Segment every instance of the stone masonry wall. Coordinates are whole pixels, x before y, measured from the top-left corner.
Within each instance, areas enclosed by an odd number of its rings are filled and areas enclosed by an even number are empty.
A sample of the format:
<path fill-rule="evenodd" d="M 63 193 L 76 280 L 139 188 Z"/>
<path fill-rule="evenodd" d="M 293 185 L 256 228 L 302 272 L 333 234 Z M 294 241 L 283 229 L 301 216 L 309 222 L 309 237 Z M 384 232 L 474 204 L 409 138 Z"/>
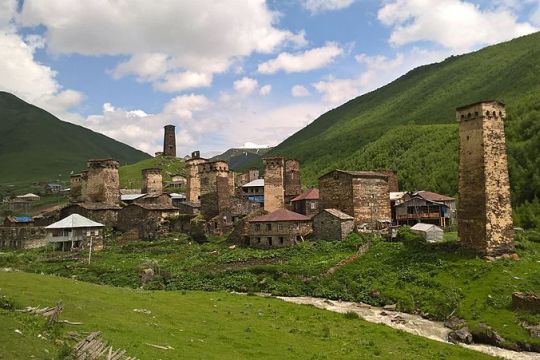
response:
<path fill-rule="evenodd" d="M 375 228 L 377 224 L 377 220 L 391 220 L 391 211 L 389 193 L 389 186 L 386 178 L 366 177 L 359 177 L 352 180 L 353 192 L 353 200 L 354 212 L 353 216 L 358 224 L 367 223 L 371 228 Z"/>
<path fill-rule="evenodd" d="M 300 165 L 298 161 L 289 159 L 285 161 L 284 183 L 285 203 L 289 204 L 290 200 L 302 193 L 300 174 Z"/>
<path fill-rule="evenodd" d="M 157 168 L 152 168 L 148 169 L 142 169 L 142 180 L 141 193 L 146 194 L 161 194 L 163 191 L 163 182 L 161 169 Z"/>
<path fill-rule="evenodd" d="M 350 175 L 336 171 L 332 172 L 319 178 L 320 206 L 321 209 L 334 208 L 340 210 L 349 215 L 354 216 L 354 211 L 352 199 L 353 198 L 352 187 L 352 178 Z"/>
<path fill-rule="evenodd" d="M 72 175 L 70 178 L 70 193 L 69 198 L 71 202 L 81 202 L 82 200 L 82 175 L 80 174 L 75 174 L 77 175 Z"/>
<path fill-rule="evenodd" d="M 293 245 L 302 240 L 306 236 L 312 232 L 312 226 L 311 222 L 302 222 L 285 221 L 281 222 L 263 222 L 249 223 L 249 228 L 248 232 L 249 240 L 249 245 L 253 247 L 267 248 L 276 247 L 283 247 Z"/>
<path fill-rule="evenodd" d="M 284 173 L 285 163 L 284 159 L 280 157 L 274 158 L 264 158 L 263 160 L 265 167 L 265 172 L 264 179 L 265 183 L 264 188 L 264 211 L 272 212 L 280 208 L 284 208 L 285 202 Z"/>
<path fill-rule="evenodd" d="M 47 232 L 44 227 L 35 227 L 31 226 L 29 227 L 0 227 L 0 248 L 19 248 L 26 249 L 44 246 L 47 244 L 46 238 Z"/>
<path fill-rule="evenodd" d="M 166 125 L 164 128 L 164 142 L 163 155 L 167 156 L 176 157 L 176 141 L 175 126 L 173 125 Z"/>
<path fill-rule="evenodd" d="M 210 162 L 199 165 L 200 183 L 200 195 L 201 211 L 206 219 L 210 219 L 216 216 L 227 207 L 230 199 L 229 178 L 229 173 L 228 164 L 223 161 L 217 161 L 215 162 Z"/>
<path fill-rule="evenodd" d="M 350 233 L 354 231 L 354 220 L 345 220 L 343 221 L 328 213 L 328 212 L 323 211 L 319 214 L 313 218 L 313 229 L 314 235 L 316 239 L 331 241 L 336 240 L 342 240 L 346 238 Z"/>
<path fill-rule="evenodd" d="M 206 159 L 198 158 L 193 158 L 185 162 L 187 183 L 186 186 L 186 200 L 190 202 L 198 203 L 200 195 L 201 189 L 201 181 L 199 171 L 199 165 L 205 164 L 207 161 Z"/>

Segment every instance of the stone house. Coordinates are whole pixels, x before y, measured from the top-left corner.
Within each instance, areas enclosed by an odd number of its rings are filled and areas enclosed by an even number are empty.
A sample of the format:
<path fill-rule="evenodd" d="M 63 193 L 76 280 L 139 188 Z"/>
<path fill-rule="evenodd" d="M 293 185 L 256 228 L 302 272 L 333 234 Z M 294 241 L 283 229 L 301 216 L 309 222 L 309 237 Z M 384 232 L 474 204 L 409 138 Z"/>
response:
<path fill-rule="evenodd" d="M 391 221 L 391 214 L 388 176 L 377 172 L 365 171 L 354 171 L 334 170 L 320 177 L 319 182 L 320 206 L 325 209 L 330 208 L 334 208 L 354 217 L 356 225 L 364 225 L 372 229 L 378 228 L 380 223 Z"/>
<path fill-rule="evenodd" d="M 91 246 L 93 250 L 99 250 L 103 249 L 103 242 L 104 236 L 103 232 L 105 225 L 96 222 L 77 214 L 73 214 L 65 218 L 46 227 L 47 233 L 47 242 L 54 244 L 57 250 L 67 251 L 70 250 L 87 248 Z"/>
<path fill-rule="evenodd" d="M 260 174 L 259 170 L 254 168 L 247 171 L 237 176 L 237 181 L 239 186 L 242 186 L 255 180 L 259 179 L 260 175 Z"/>
<path fill-rule="evenodd" d="M 311 220 L 307 216 L 284 209 L 278 209 L 268 215 L 259 216 L 249 220 L 249 228 L 247 236 L 249 237 L 249 245 L 253 247 L 269 248 L 272 247 L 283 247 L 293 245 L 304 240 L 305 237 L 312 232 L 312 225 Z"/>
<path fill-rule="evenodd" d="M 133 203 L 123 208 L 119 213 L 116 229 L 125 233 L 129 232 L 132 237 L 145 240 L 152 240 L 168 232 L 169 230 L 170 219 L 179 216 L 181 210 L 171 205 L 156 203 Z"/>
<path fill-rule="evenodd" d="M 197 203 L 186 201 L 175 204 L 174 206 L 178 208 L 180 214 L 195 215 L 199 214 L 201 206 L 200 203 Z"/>
<path fill-rule="evenodd" d="M 36 226 L 25 226 L 23 227 L 0 227 L 0 248 L 6 248 L 25 249 L 41 247 L 47 245 L 46 236 L 47 233 L 44 227 Z"/>
<path fill-rule="evenodd" d="M 187 178 L 181 175 L 172 175 L 171 177 L 171 181 L 167 183 L 167 187 L 172 188 L 182 188 L 186 187 L 187 183 Z"/>
<path fill-rule="evenodd" d="M 292 209 L 293 211 L 310 217 L 316 214 L 320 211 L 319 202 L 319 189 L 315 188 L 311 188 L 298 196 L 292 199 L 291 202 Z"/>
<path fill-rule="evenodd" d="M 91 220 L 105 224 L 106 226 L 115 227 L 118 219 L 118 214 L 121 209 L 121 205 L 116 205 L 100 203 L 78 203 L 74 204 L 69 204 L 61 209 L 60 210 L 60 218 L 63 218 L 73 214 L 78 214 Z"/>
<path fill-rule="evenodd" d="M 354 231 L 355 226 L 353 217 L 342 212 L 342 211 L 335 209 L 325 209 L 313 217 L 313 231 L 315 238 L 322 240 L 344 240 L 350 233 Z"/>
<path fill-rule="evenodd" d="M 25 216 L 21 217 L 7 216 L 4 220 L 4 227 L 25 227 L 34 226 L 34 219 L 31 217 Z"/>
<path fill-rule="evenodd" d="M 264 206 L 264 186 L 265 184 L 264 179 L 256 179 L 241 186 L 240 195 L 241 197 L 258 204 L 262 207 Z"/>

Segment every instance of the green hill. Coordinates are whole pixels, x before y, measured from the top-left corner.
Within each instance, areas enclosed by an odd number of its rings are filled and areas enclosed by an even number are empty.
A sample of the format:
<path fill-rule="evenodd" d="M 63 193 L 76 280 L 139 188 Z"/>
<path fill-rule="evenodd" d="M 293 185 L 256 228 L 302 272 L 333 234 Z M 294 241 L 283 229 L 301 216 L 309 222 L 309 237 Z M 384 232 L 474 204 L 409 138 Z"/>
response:
<path fill-rule="evenodd" d="M 121 166 L 119 170 L 120 184 L 122 188 L 139 188 L 141 183 L 142 174 L 142 170 L 148 168 L 158 168 L 162 169 L 163 181 L 166 182 L 170 181 L 172 175 L 181 175 L 185 176 L 184 163 L 184 159 L 162 156 L 145 159 L 133 164 Z"/>
<path fill-rule="evenodd" d="M 247 170 L 251 167 L 259 167 L 262 163 L 262 157 L 272 149 L 270 148 L 232 148 L 221 154 L 213 157 L 209 160 L 215 161 L 216 160 L 223 160 L 229 162 L 229 168 L 234 171 L 239 172 Z"/>
<path fill-rule="evenodd" d="M 450 57 L 442 62 L 417 68 L 389 84 L 374 91 L 356 98 L 322 115 L 312 123 L 287 139 L 271 151 L 270 155 L 283 155 L 301 160 L 304 181 L 310 185 L 317 184 L 317 177 L 335 168 L 366 169 L 389 167 L 396 168 L 403 190 L 426 189 L 452 194 L 457 194 L 457 127 L 454 108 L 485 99 L 503 100 L 507 106 L 507 139 L 513 196 L 516 205 L 532 201 L 540 196 L 540 62 L 540 32 L 493 46 L 466 55 Z"/>
<path fill-rule="evenodd" d="M 151 156 L 122 143 L 78 125 L 62 121 L 51 114 L 18 98 L 10 93 L 0 92 L 0 162 L 2 169 L 0 173 L 0 185 L 15 184 L 28 184 L 35 181 L 51 181 L 68 182 L 70 171 L 78 171 L 84 168 L 87 158 L 114 158 L 122 164 L 133 163 Z"/>
<path fill-rule="evenodd" d="M 0 316 L 0 359 L 67 359 L 69 348 L 75 344 L 70 333 L 74 331 L 81 333 L 101 330 L 105 340 L 117 349 L 126 349 L 127 355 L 142 359 L 354 359 L 376 357 L 382 359 L 443 359 L 490 359 L 490 356 L 455 346 L 426 339 L 380 325 L 307 306 L 290 304 L 274 299 L 225 293 L 144 291 L 96 285 L 59 277 L 13 272 L 0 272 L 1 291 Z M 58 324 L 46 326 L 43 317 L 29 315 L 9 310 L 14 303 L 18 309 L 28 306 L 54 306 L 58 300 L 63 300 L 64 310 L 59 317 L 81 325 Z"/>

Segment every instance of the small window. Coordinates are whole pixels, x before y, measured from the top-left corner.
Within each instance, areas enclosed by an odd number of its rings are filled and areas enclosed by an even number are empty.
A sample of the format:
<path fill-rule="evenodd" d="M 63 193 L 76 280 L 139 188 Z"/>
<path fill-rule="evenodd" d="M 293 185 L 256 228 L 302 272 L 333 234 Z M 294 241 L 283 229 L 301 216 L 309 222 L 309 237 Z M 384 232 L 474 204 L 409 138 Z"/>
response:
<path fill-rule="evenodd" d="M 267 240 L 268 238 L 268 245 L 270 245 L 271 247 L 272 243 L 272 237 L 268 237 Z"/>
<path fill-rule="evenodd" d="M 279 231 L 283 230 L 283 225 L 282 224 L 278 224 L 277 226 L 278 230 L 281 230 Z"/>
<path fill-rule="evenodd" d="M 492 114 L 495 118 L 496 117 L 496 113 L 494 110 Z"/>
<path fill-rule="evenodd" d="M 261 224 L 256 224 L 255 227 L 256 231 L 260 231 L 261 229 Z"/>
<path fill-rule="evenodd" d="M 271 231 L 272 229 L 272 224 L 271 223 L 267 223 L 266 226 L 266 230 Z"/>
<path fill-rule="evenodd" d="M 466 137 L 466 140 L 469 140 L 470 138 L 470 136 L 468 134 Z"/>
<path fill-rule="evenodd" d="M 478 117 L 479 114 L 476 110 L 475 115 L 475 117 Z"/>
<path fill-rule="evenodd" d="M 472 116 L 471 112 L 470 114 L 469 112 L 467 115 L 467 118 L 471 118 Z"/>
<path fill-rule="evenodd" d="M 284 243 L 284 238 L 283 237 L 279 237 L 279 241 L 282 246 Z"/>
<path fill-rule="evenodd" d="M 310 208 L 313 210 L 316 209 L 316 203 L 315 202 L 311 202 L 310 204 Z"/>

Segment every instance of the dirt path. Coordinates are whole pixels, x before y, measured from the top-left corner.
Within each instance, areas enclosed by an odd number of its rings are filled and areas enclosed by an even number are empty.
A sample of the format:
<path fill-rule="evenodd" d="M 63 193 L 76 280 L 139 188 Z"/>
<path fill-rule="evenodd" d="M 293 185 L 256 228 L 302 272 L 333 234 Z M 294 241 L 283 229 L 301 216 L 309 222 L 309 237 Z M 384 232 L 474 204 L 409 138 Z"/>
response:
<path fill-rule="evenodd" d="M 434 340 L 448 343 L 447 337 L 451 330 L 445 327 L 442 322 L 438 322 L 425 319 L 419 316 L 395 311 L 391 311 L 361 303 L 334 301 L 319 298 L 307 297 L 283 297 L 277 296 L 277 298 L 287 302 L 298 304 L 309 304 L 319 308 L 340 313 L 346 313 L 351 311 L 356 313 L 365 320 L 373 323 L 382 324 L 420 336 Z M 518 352 L 504 349 L 489 345 L 475 344 L 470 345 L 464 344 L 458 344 L 466 348 L 506 359 L 517 360 L 540 360 L 540 354 L 529 352 Z"/>

